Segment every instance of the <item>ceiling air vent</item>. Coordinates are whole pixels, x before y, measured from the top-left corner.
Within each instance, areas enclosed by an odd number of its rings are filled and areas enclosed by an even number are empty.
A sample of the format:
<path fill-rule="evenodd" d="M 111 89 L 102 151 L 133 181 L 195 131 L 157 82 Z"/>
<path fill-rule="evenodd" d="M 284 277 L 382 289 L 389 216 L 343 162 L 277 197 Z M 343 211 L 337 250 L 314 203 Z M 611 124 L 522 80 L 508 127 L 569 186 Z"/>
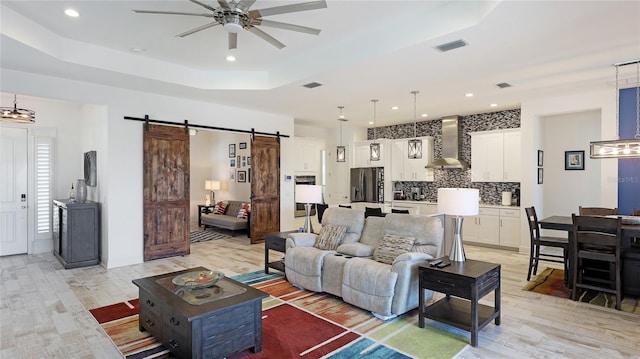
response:
<path fill-rule="evenodd" d="M 444 52 L 463 47 L 469 45 L 463 40 L 456 40 L 454 41 L 436 46 L 435 49 L 440 50 L 438 51 Z"/>
<path fill-rule="evenodd" d="M 498 83 L 496 86 L 500 88 L 507 88 L 512 86 L 508 83 L 504 82 L 502 83 Z"/>
<path fill-rule="evenodd" d="M 310 89 L 315 88 L 323 85 L 317 82 L 311 82 L 306 84 L 305 84 L 302 86 Z"/>

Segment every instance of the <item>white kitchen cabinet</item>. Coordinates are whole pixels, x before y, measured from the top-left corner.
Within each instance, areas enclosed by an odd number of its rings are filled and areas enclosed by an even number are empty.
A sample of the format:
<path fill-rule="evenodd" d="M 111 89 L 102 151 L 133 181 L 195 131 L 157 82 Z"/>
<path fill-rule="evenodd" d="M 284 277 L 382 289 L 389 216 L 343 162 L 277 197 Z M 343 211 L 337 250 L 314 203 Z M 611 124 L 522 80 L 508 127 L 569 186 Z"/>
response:
<path fill-rule="evenodd" d="M 465 217 L 463 221 L 463 241 L 494 245 L 500 245 L 499 216 L 499 209 L 495 208 L 479 208 L 479 215 Z"/>
<path fill-rule="evenodd" d="M 386 139 L 379 139 L 375 140 L 354 142 L 354 152 L 353 167 L 385 167 L 385 169 L 390 169 L 390 142 Z M 372 161 L 370 158 L 370 144 L 375 142 L 380 143 L 380 159 L 376 161 Z"/>
<path fill-rule="evenodd" d="M 294 157 L 294 171 L 300 173 L 300 172 L 314 174 L 318 175 L 321 171 L 321 159 L 322 151 L 324 148 L 324 142 L 319 139 L 304 137 L 298 137 L 294 139 L 295 146 Z"/>
<path fill-rule="evenodd" d="M 500 244 L 501 246 L 518 248 L 520 245 L 520 213 L 519 209 L 500 209 Z"/>
<path fill-rule="evenodd" d="M 418 138 L 422 140 L 422 158 L 418 159 L 408 159 L 408 139 L 398 139 L 391 141 L 391 181 L 434 181 L 434 173 L 433 169 L 428 169 L 424 167 L 433 160 L 433 137 L 426 136 Z"/>
<path fill-rule="evenodd" d="M 479 132 L 471 133 L 471 172 L 472 182 L 520 182 L 520 129 L 508 129 L 502 130 Z"/>

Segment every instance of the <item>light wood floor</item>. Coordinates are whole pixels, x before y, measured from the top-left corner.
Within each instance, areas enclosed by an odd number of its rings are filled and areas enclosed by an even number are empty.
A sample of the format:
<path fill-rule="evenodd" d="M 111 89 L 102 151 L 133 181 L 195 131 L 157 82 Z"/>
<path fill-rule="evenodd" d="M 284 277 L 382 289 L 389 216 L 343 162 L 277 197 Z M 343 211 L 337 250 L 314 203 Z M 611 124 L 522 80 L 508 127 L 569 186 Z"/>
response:
<path fill-rule="evenodd" d="M 0 257 L 0 358 L 115 358 L 120 354 L 93 320 L 88 309 L 102 306 L 138 297 L 137 288 L 131 283 L 132 279 L 199 266 L 221 270 L 229 276 L 263 269 L 263 244 L 250 245 L 247 238 L 239 236 L 231 239 L 192 244 L 190 256 L 163 259 L 141 264 L 107 270 L 101 266 L 64 270 L 52 254 Z M 478 348 L 467 347 L 457 358 L 640 358 L 640 316 L 520 290 L 526 284 L 527 256 L 512 252 L 470 246 L 466 246 L 467 257 L 502 264 L 502 324 L 497 326 L 490 324 L 480 332 Z M 487 297 L 482 302 L 491 305 L 493 298 Z"/>

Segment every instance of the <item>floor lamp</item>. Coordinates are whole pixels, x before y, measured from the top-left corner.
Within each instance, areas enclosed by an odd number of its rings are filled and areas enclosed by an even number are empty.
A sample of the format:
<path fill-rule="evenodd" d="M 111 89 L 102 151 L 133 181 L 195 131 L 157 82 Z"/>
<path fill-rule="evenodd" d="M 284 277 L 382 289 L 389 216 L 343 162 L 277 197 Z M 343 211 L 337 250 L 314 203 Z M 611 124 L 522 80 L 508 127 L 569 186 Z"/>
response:
<path fill-rule="evenodd" d="M 306 216 L 304 227 L 304 232 L 309 233 L 313 232 L 312 223 L 311 225 L 310 215 L 312 203 L 314 204 L 322 202 L 322 186 L 318 185 L 295 185 L 295 199 L 296 203 L 304 203 Z"/>
<path fill-rule="evenodd" d="M 447 215 L 453 216 L 454 222 L 454 235 L 452 248 L 448 258 L 452 261 L 465 262 L 465 257 L 464 250 L 461 236 L 463 216 L 477 215 L 479 212 L 479 189 L 457 188 L 439 188 L 437 198 L 438 212 Z"/>

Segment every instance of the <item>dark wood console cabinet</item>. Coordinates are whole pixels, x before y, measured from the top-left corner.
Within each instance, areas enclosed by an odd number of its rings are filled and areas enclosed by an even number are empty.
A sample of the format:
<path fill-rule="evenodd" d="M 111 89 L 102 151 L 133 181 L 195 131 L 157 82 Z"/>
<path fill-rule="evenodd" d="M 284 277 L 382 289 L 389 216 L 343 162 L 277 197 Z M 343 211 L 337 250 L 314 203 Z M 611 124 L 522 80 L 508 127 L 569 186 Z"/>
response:
<path fill-rule="evenodd" d="M 66 269 L 94 265 L 100 263 L 100 204 L 96 202 L 86 201 L 82 203 L 78 202 L 73 202 L 67 199 L 53 200 L 53 231 L 54 249 L 53 253 Z"/>

